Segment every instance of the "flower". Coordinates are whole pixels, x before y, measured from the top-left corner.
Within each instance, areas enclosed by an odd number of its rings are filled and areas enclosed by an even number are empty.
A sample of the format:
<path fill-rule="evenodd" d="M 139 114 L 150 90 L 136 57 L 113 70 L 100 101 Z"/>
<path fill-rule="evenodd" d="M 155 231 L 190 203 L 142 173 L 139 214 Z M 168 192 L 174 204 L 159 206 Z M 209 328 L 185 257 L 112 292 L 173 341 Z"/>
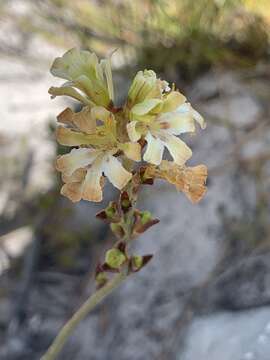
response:
<path fill-rule="evenodd" d="M 83 199 L 96 202 L 102 201 L 102 188 L 104 184 L 104 174 L 116 188 L 121 189 L 130 181 L 132 174 L 125 169 L 116 157 L 122 152 L 127 157 L 135 161 L 140 161 L 141 146 L 137 143 L 122 143 L 118 141 L 116 130 L 116 122 L 113 114 L 102 107 L 97 107 L 89 108 L 87 107 L 78 113 L 74 113 L 71 109 L 67 108 L 57 117 L 58 121 L 71 127 L 58 126 L 56 135 L 58 142 L 63 145 L 70 146 L 79 146 L 79 148 L 72 149 L 70 153 L 58 157 L 56 161 L 56 169 L 61 172 L 64 184 L 61 190 L 62 194 L 74 202 Z M 98 120 L 103 124 L 96 125 Z"/>
<path fill-rule="evenodd" d="M 49 92 L 53 97 L 63 95 L 69 96 L 79 101 L 83 105 L 82 110 L 76 113 L 69 108 L 65 109 L 57 118 L 62 125 L 58 126 L 56 136 L 59 143 L 73 148 L 70 152 L 57 158 L 56 167 L 62 174 L 64 184 L 60 192 L 75 202 L 82 199 L 98 202 L 102 200 L 102 191 L 106 177 L 117 189 L 122 190 L 132 178 L 132 170 L 136 174 L 132 161 L 141 161 L 141 152 L 145 142 L 147 143 L 143 158 L 150 166 L 155 176 L 166 179 L 187 194 L 192 201 L 196 201 L 203 195 L 205 187 L 204 183 L 207 173 L 205 168 L 200 167 L 188 168 L 183 165 L 192 156 L 192 151 L 178 136 L 184 133 L 195 131 L 195 122 L 199 123 L 201 128 L 205 128 L 204 120 L 198 112 L 194 110 L 186 100 L 185 96 L 175 89 L 174 85 L 170 88 L 167 82 L 158 78 L 155 72 L 151 70 L 138 71 L 130 87 L 126 102 L 123 107 L 114 107 L 114 94 L 111 68 L 109 59 L 98 60 L 96 55 L 88 51 L 81 51 L 75 48 L 68 51 L 61 57 L 56 58 L 51 67 L 51 72 L 54 76 L 67 80 L 61 87 L 50 87 Z M 165 147 L 173 157 L 173 162 L 162 162 Z"/>
<path fill-rule="evenodd" d="M 67 80 L 61 87 L 51 87 L 48 92 L 54 97 L 62 95 L 69 96 L 81 102 L 85 105 L 100 105 L 108 108 L 114 100 L 114 94 L 111 68 L 109 59 L 104 59 L 99 62 L 96 54 L 88 51 L 81 51 L 75 48 L 73 48 L 65 53 L 62 57 L 56 58 L 52 65 L 51 70 L 52 75 Z"/>
<path fill-rule="evenodd" d="M 180 139 L 176 136 L 183 133 L 195 131 L 195 125 L 194 120 L 198 122 L 203 129 L 205 126 L 204 121 L 198 112 L 193 109 L 189 103 L 185 102 L 186 98 L 179 91 L 172 91 L 168 94 L 163 94 L 163 99 L 148 99 L 133 106 L 130 112 L 130 117 L 131 121 L 127 125 L 128 134 L 131 141 L 136 142 L 142 137 L 147 141 L 147 148 L 144 154 L 143 159 L 148 162 L 157 165 L 161 163 L 165 147 L 168 149 L 176 164 L 182 165 L 191 157 L 192 153 L 191 149 Z"/>
<path fill-rule="evenodd" d="M 145 176 L 148 177 L 160 178 L 165 180 L 174 185 L 180 191 L 184 192 L 189 199 L 192 203 L 196 203 L 200 201 L 206 193 L 207 189 L 206 185 L 205 185 L 207 177 L 207 167 L 204 165 L 199 165 L 192 167 L 188 167 L 184 165 L 180 166 L 170 161 L 163 160 L 159 167 L 151 165 L 146 168 Z"/>
<path fill-rule="evenodd" d="M 162 97 L 162 93 L 168 88 L 168 83 L 157 78 L 156 73 L 152 70 L 145 70 L 143 71 L 139 71 L 136 75 L 130 87 L 128 94 L 128 106 L 132 106 L 143 101 L 147 99 L 160 98 Z"/>

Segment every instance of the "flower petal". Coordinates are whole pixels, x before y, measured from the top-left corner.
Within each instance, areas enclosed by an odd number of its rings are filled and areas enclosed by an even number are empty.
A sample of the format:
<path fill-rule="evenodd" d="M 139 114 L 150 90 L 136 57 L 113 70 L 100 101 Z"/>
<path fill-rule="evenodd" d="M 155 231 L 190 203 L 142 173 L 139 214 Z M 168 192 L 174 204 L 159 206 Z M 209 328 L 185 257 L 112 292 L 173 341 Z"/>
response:
<path fill-rule="evenodd" d="M 174 135 L 166 134 L 166 137 L 163 137 L 162 140 L 173 158 L 176 164 L 181 165 L 185 164 L 186 161 L 192 156 L 192 152 L 190 148 L 181 140 L 175 136 Z"/>
<path fill-rule="evenodd" d="M 114 90 L 112 76 L 111 64 L 110 59 L 102 59 L 100 63 L 102 68 L 103 68 L 105 75 L 107 83 L 107 86 L 109 94 L 110 100 L 114 101 Z"/>
<path fill-rule="evenodd" d="M 79 168 L 73 172 L 72 175 L 69 176 L 64 173 L 62 173 L 62 179 L 64 183 L 79 182 L 83 182 L 81 181 L 85 178 L 86 172 L 87 170 L 83 168 Z"/>
<path fill-rule="evenodd" d="M 63 86 L 59 87 L 50 87 L 48 91 L 48 93 L 52 95 L 51 97 L 54 98 L 57 96 L 68 96 L 73 98 L 79 101 L 83 104 L 85 105 L 89 105 L 93 104 L 91 101 L 82 95 L 76 90 L 73 87 L 69 86 Z"/>
<path fill-rule="evenodd" d="M 57 158 L 56 163 L 56 167 L 58 171 L 62 172 L 68 176 L 71 176 L 76 169 L 82 168 L 93 163 L 93 162 L 97 157 L 101 153 L 98 151 L 93 149 L 85 148 L 81 148 L 77 149 L 72 149 L 70 153 L 64 155 Z"/>
<path fill-rule="evenodd" d="M 163 129 L 170 134 L 179 135 L 182 133 L 190 132 L 194 132 L 195 130 L 195 125 L 191 113 L 180 113 L 176 111 L 168 113 L 166 113 L 161 115 L 158 119 L 160 123 L 161 129 Z"/>
<path fill-rule="evenodd" d="M 88 134 L 91 134 L 95 132 L 96 128 L 96 123 L 95 119 L 92 118 L 91 113 L 91 109 L 88 107 L 84 107 L 81 111 L 77 113 L 73 113 L 73 122 L 76 127 L 80 130 Z"/>
<path fill-rule="evenodd" d="M 86 94 L 92 100 L 92 104 L 95 105 L 108 106 L 111 100 L 109 98 L 108 90 L 105 85 L 104 81 L 98 80 L 94 78 L 90 78 L 85 75 L 81 75 L 75 80 L 74 81 L 74 85 Z"/>
<path fill-rule="evenodd" d="M 62 123 L 75 126 L 76 127 L 80 130 L 86 133 L 90 134 L 95 132 L 96 128 L 96 122 L 91 115 L 91 111 L 89 107 L 85 107 L 79 112 L 75 113 L 69 108 L 67 108 L 57 116 L 57 120 Z"/>
<path fill-rule="evenodd" d="M 206 128 L 206 124 L 204 119 L 203 118 L 197 111 L 192 108 L 192 115 L 195 120 L 199 123 L 202 129 L 205 129 Z"/>
<path fill-rule="evenodd" d="M 206 184 L 207 174 L 207 167 L 204 165 L 200 165 L 193 167 L 180 166 L 171 161 L 163 160 L 159 168 L 151 169 L 155 177 L 161 178 L 166 180 L 172 184 L 180 191 L 184 192 L 186 196 L 190 199 L 192 203 L 196 203 L 202 199 L 205 194 L 207 190 Z"/>
<path fill-rule="evenodd" d="M 184 185 L 183 187 L 179 186 L 178 189 L 182 190 L 191 201 L 192 203 L 196 203 L 200 201 L 206 193 L 207 189 L 206 185 L 205 185 L 207 177 L 207 167 L 204 165 L 197 165 L 199 166 L 191 167 L 187 167 L 185 170 Z"/>
<path fill-rule="evenodd" d="M 139 71 L 134 78 L 129 90 L 128 95 L 128 99 L 130 104 L 134 104 L 139 103 L 145 100 L 151 98 L 161 98 L 161 87 L 154 71 L 150 70 L 145 70 L 143 71 Z"/>
<path fill-rule="evenodd" d="M 140 144 L 136 142 L 132 143 L 133 142 L 127 142 L 129 143 L 119 144 L 118 148 L 121 149 L 128 158 L 134 161 L 141 161 L 141 148 Z"/>
<path fill-rule="evenodd" d="M 187 103 L 185 103 L 178 107 L 176 111 L 179 113 L 191 113 L 192 116 L 194 120 L 198 122 L 201 128 L 204 129 L 206 128 L 206 124 L 203 118 L 197 111 L 192 108 L 191 104 L 186 102 Z"/>
<path fill-rule="evenodd" d="M 56 129 L 56 136 L 57 140 L 61 145 L 72 146 L 87 145 L 91 145 L 92 143 L 90 135 L 89 135 L 79 132 L 60 126 Z"/>
<path fill-rule="evenodd" d="M 79 77 L 80 75 L 85 74 L 91 76 L 95 75 L 95 70 L 98 63 L 97 55 L 88 51 L 81 51 L 77 48 L 73 48 L 68 51 L 61 57 L 56 58 L 53 63 L 51 68 L 51 72 L 54 76 L 65 79 L 69 80 L 73 80 Z"/>
<path fill-rule="evenodd" d="M 87 99 L 91 105 L 101 105 L 108 106 L 111 101 L 109 94 L 110 89 L 108 89 L 108 83 L 106 83 L 103 72 L 105 71 L 106 80 L 109 75 L 107 66 L 105 70 L 98 60 L 96 54 L 86 51 L 82 51 L 74 48 L 65 53 L 62 57 L 56 58 L 51 68 L 51 73 L 55 76 L 69 80 L 68 84 L 71 90 L 74 87 L 85 93 L 88 97 Z M 67 95 L 72 96 L 78 99 L 80 95 L 73 89 L 66 93 L 56 93 L 53 89 L 54 95 Z"/>
<path fill-rule="evenodd" d="M 101 106 L 96 106 L 92 108 L 91 113 L 93 118 L 97 121 L 102 121 L 104 124 L 104 129 L 108 136 L 109 135 L 114 137 L 112 138 L 116 138 L 116 121 L 114 115 L 109 111 L 103 107 Z"/>
<path fill-rule="evenodd" d="M 67 108 L 61 112 L 57 117 L 57 121 L 63 124 L 64 124 L 68 125 L 73 126 L 72 115 L 73 117 L 73 111 L 69 108 Z"/>
<path fill-rule="evenodd" d="M 136 130 L 136 124 L 139 122 L 135 121 L 131 121 L 131 122 L 127 124 L 127 130 L 129 138 L 132 142 L 136 142 L 137 141 L 141 138 L 141 134 Z"/>
<path fill-rule="evenodd" d="M 68 198 L 73 202 L 77 202 L 81 200 L 82 196 L 82 183 L 80 182 L 70 182 L 72 183 L 67 183 L 62 186 L 61 191 L 60 191 L 62 195 L 67 197 Z"/>
<path fill-rule="evenodd" d="M 102 191 L 101 182 L 102 172 L 101 163 L 100 161 L 96 161 L 87 172 L 85 179 L 82 184 L 82 198 L 89 201 L 98 202 L 102 201 Z"/>
<path fill-rule="evenodd" d="M 179 92 L 177 91 L 174 91 L 170 92 L 163 103 L 162 112 L 170 112 L 175 110 L 186 101 L 186 97 Z"/>
<path fill-rule="evenodd" d="M 147 142 L 147 148 L 145 153 L 144 154 L 143 159 L 147 162 L 157 165 L 159 165 L 161 162 L 164 150 L 164 146 L 162 142 L 159 138 L 154 138 L 149 131 L 145 138 Z"/>
<path fill-rule="evenodd" d="M 110 155 L 109 155 L 104 159 L 103 164 L 103 169 L 104 173 L 108 178 L 113 185 L 120 190 L 129 182 L 132 177 L 132 174 L 125 169 L 122 165 L 114 156 Z"/>
<path fill-rule="evenodd" d="M 150 111 L 155 112 L 153 111 L 158 111 L 162 106 L 162 100 L 158 99 L 147 99 L 142 102 L 135 105 L 131 110 L 132 115 L 135 116 L 142 116 L 148 114 Z"/>

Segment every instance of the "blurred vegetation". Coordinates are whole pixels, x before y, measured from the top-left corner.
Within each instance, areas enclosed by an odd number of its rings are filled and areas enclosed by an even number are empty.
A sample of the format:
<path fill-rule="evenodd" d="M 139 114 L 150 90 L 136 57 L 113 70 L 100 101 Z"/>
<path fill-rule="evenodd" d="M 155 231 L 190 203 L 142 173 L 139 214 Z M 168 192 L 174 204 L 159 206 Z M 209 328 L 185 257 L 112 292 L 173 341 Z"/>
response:
<path fill-rule="evenodd" d="M 116 65 L 125 65 L 143 67 L 150 66 L 156 71 L 164 73 L 171 78 L 180 72 L 181 77 L 189 79 L 213 65 L 238 66 L 250 67 L 263 59 L 267 59 L 269 55 L 270 2 L 266 0 L 199 0 L 195 2 L 188 0 L 102 0 L 98 1 L 80 0 L 38 0 L 29 2 L 33 9 L 17 19 L 23 32 L 39 33 L 52 43 L 68 48 L 76 45 L 94 50 L 103 55 L 119 48 Z"/>

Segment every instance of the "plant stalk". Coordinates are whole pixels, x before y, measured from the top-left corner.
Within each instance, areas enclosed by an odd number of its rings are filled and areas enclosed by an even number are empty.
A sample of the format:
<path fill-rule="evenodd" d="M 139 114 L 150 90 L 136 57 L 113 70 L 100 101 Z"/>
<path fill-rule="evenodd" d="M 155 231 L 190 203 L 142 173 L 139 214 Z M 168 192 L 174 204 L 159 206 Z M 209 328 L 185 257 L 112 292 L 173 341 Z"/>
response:
<path fill-rule="evenodd" d="M 124 281 L 127 277 L 127 271 L 117 274 L 101 288 L 92 295 L 86 301 L 79 309 L 63 327 L 47 351 L 41 359 L 42 360 L 54 360 L 62 349 L 65 343 L 71 334 L 77 326 L 96 306 Z"/>

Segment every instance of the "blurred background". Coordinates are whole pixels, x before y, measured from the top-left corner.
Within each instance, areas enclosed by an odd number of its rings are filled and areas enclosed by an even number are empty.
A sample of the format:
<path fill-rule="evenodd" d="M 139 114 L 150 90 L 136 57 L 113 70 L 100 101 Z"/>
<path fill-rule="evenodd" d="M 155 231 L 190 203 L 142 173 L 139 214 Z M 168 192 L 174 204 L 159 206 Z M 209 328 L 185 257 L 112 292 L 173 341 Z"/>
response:
<path fill-rule="evenodd" d="M 190 164 L 206 163 L 209 169 L 208 193 L 200 204 L 194 206 L 171 186 L 161 182 L 144 190 L 139 203 L 140 208 L 149 210 L 162 221 L 134 244 L 139 254 L 154 253 L 154 259 L 144 270 L 132 278 L 98 308 L 79 326 L 59 357 L 66 360 L 199 360 L 270 360 L 270 224 L 269 220 L 270 180 L 270 0 L 75 0 L 0 0 L 0 307 L 0 360 L 38 360 L 62 325 L 93 289 L 92 273 L 98 260 L 114 241 L 107 227 L 95 219 L 94 214 L 104 206 L 82 202 L 75 205 L 59 195 L 60 181 L 53 167 L 56 154 L 67 150 L 57 146 L 54 138 L 55 116 L 68 105 L 75 107 L 68 99 L 51 100 L 47 92 L 49 86 L 60 83 L 49 74 L 49 68 L 54 58 L 74 46 L 96 51 L 102 57 L 117 49 L 113 56 L 114 79 L 120 104 L 132 79 L 138 69 L 154 69 L 162 78 L 175 83 L 207 121 L 208 126 L 205 131 L 186 139 L 195 152 Z M 105 201 L 116 197 L 116 192 L 107 184 Z"/>

